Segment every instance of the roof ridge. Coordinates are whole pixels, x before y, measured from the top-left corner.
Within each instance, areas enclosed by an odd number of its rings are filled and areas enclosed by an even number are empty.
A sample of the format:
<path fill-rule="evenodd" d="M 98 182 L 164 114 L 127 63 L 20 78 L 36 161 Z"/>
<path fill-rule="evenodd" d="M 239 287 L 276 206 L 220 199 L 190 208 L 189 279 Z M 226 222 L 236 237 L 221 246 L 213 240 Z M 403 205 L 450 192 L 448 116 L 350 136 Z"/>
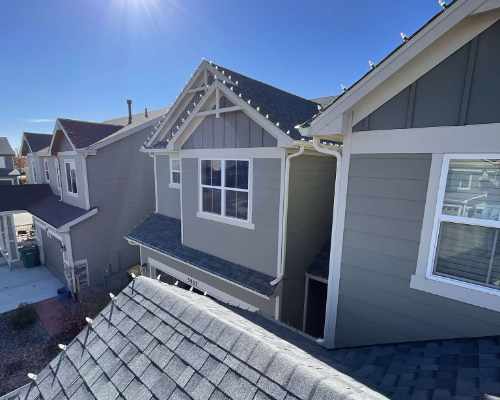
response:
<path fill-rule="evenodd" d="M 68 121 L 85 123 L 90 124 L 102 125 L 119 127 L 123 127 L 126 125 L 114 124 L 92 121 L 75 119 L 69 118 L 56 118 L 60 121 Z"/>

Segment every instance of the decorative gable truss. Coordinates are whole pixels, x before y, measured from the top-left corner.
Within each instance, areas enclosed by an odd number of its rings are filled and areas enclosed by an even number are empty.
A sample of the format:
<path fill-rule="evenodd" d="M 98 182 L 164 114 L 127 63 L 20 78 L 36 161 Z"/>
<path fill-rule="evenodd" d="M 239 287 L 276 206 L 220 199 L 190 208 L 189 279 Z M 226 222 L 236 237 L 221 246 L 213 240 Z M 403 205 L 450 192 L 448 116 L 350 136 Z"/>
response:
<path fill-rule="evenodd" d="M 203 61 L 197 69 L 164 118 L 158 123 L 150 136 L 144 144 L 144 151 L 175 151 L 180 149 L 192 133 L 205 117 L 213 115 L 217 117 L 225 113 L 241 111 L 276 139 L 278 146 L 289 146 L 296 140 L 310 140 L 301 137 L 297 132 L 292 133 L 289 127 L 280 126 L 280 121 L 274 121 L 273 116 L 265 111 L 264 106 L 254 103 L 250 97 L 244 95 L 245 89 L 233 76 L 218 66 L 207 61 Z"/>

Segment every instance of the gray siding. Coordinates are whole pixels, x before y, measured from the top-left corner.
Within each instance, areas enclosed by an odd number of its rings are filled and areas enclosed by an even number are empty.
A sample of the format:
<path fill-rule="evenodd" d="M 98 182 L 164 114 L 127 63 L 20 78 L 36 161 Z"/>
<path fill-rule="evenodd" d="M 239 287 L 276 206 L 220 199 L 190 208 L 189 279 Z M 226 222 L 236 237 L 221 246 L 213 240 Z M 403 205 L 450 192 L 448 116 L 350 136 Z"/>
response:
<path fill-rule="evenodd" d="M 71 233 L 74 260 L 88 259 L 90 281 L 92 286 L 102 286 L 107 276 L 109 285 L 121 282 L 125 276 L 124 270 L 139 262 L 138 248 L 127 243 L 124 236 L 154 211 L 154 188 L 153 159 L 138 150 L 151 130 L 147 127 L 141 131 L 106 147 L 98 151 L 96 156 L 88 156 L 87 165 L 91 208 L 95 207 L 99 210 L 97 214 L 72 228 Z"/>
<path fill-rule="evenodd" d="M 194 131 L 182 148 L 187 149 L 212 148 L 238 148 L 261 147 L 275 147 L 277 143 L 276 139 L 241 111 L 220 114 L 219 118 L 213 115 L 204 118 L 200 125 Z"/>
<path fill-rule="evenodd" d="M 280 183 L 281 160 L 257 158 L 253 160 L 253 222 L 255 226 L 254 230 L 244 228 L 200 218 L 196 215 L 199 209 L 199 180 L 198 159 L 190 158 L 183 158 L 182 163 L 182 215 L 184 239 L 184 245 L 194 248 L 272 276 L 276 276 L 277 270 L 278 237 L 279 227 Z"/>
<path fill-rule="evenodd" d="M 500 63 L 500 22 L 497 22 L 435 67 L 404 90 L 361 121 L 353 127 L 353 131 L 382 130 L 412 128 L 421 128 L 435 126 L 452 126 L 500 122 L 500 110 L 498 104 L 498 94 L 500 90 L 500 75 L 495 67 Z"/>
<path fill-rule="evenodd" d="M 333 157 L 301 156 L 291 160 L 290 175 L 287 232 L 286 236 L 287 240 L 283 294 L 281 320 L 301 330 L 304 307 L 305 274 L 314 257 L 318 255 L 325 244 L 330 242 L 333 198 L 334 191 L 336 163 Z"/>
<path fill-rule="evenodd" d="M 57 239 L 48 236 L 45 230 L 42 229 L 42 241 L 45 258 L 45 264 L 50 271 L 56 275 L 58 279 L 62 282 L 66 282 L 64 271 L 64 265 L 61 244 Z"/>
<path fill-rule="evenodd" d="M 142 247 L 142 261 L 143 263 L 147 262 L 149 257 L 159 262 L 177 270 L 187 275 L 196 280 L 200 281 L 242 301 L 257 307 L 263 314 L 273 319 L 274 315 L 275 299 L 266 299 L 256 295 L 251 292 L 198 269 L 189 266 L 170 257 Z"/>
<path fill-rule="evenodd" d="M 169 156 L 165 155 L 156 155 L 156 165 L 158 201 L 158 213 L 174 218 L 179 219 L 181 218 L 180 203 L 180 188 L 169 188 L 170 180 L 170 167 Z"/>
<path fill-rule="evenodd" d="M 430 165 L 431 155 L 394 154 L 390 155 L 355 155 L 351 158 L 340 285 L 336 338 L 337 346 L 354 346 L 378 343 L 399 342 L 443 338 L 497 335 L 500 331 L 500 317 L 498 313 L 410 288 L 410 277 L 415 273 Z"/>

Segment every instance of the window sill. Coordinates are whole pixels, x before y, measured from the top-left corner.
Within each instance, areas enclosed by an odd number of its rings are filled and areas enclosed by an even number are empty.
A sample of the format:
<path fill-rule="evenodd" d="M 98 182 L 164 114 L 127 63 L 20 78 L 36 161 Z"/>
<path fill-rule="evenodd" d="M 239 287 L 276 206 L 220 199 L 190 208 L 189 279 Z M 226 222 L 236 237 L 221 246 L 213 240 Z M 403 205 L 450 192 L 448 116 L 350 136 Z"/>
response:
<path fill-rule="evenodd" d="M 500 290 L 480 286 L 448 278 L 437 276 L 428 277 L 417 275 L 412 275 L 410 283 L 410 288 L 419 290 L 439 296 L 494 311 L 500 312 Z"/>
<path fill-rule="evenodd" d="M 70 191 L 65 191 L 65 194 L 71 197 L 76 198 L 78 197 L 78 193 L 68 192 Z"/>
<path fill-rule="evenodd" d="M 235 218 L 226 217 L 201 211 L 196 214 L 198 218 L 201 218 L 230 225 L 253 230 L 255 229 L 255 225 L 252 223 L 247 221 L 239 220 Z"/>
<path fill-rule="evenodd" d="M 180 184 L 178 183 L 169 183 L 169 188 L 176 189 L 180 189 Z"/>

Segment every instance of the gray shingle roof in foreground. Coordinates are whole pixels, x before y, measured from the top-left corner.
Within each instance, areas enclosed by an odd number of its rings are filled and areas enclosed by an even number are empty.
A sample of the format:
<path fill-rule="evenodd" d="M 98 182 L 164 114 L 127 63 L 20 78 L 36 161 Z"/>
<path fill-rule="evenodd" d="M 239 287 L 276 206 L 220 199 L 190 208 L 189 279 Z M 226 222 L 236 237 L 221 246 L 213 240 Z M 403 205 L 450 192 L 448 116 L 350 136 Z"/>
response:
<path fill-rule="evenodd" d="M 181 223 L 179 220 L 158 214 L 153 214 L 126 236 L 127 238 L 145 246 L 149 247 L 162 253 L 198 267 L 198 268 L 268 296 L 272 295 L 274 287 L 269 283 L 275 278 L 262 273 L 183 245 L 181 238 Z"/>
<path fill-rule="evenodd" d="M 378 345 L 332 350 L 326 350 L 303 336 L 283 326 L 264 318 L 258 314 L 240 310 L 236 310 L 241 315 L 267 330 L 354 379 L 391 399 L 460 400 L 498 399 L 500 395 L 500 337 L 467 338 Z"/>
<path fill-rule="evenodd" d="M 379 394 L 227 308 L 206 297 L 149 278 L 139 277 L 116 297 L 112 305 L 108 305 L 93 322 L 91 328 L 85 328 L 37 377 L 31 388 L 25 387 L 8 398 L 14 400 L 63 400 L 68 399 L 145 400 L 302 400 L 365 399 L 383 398 Z"/>

